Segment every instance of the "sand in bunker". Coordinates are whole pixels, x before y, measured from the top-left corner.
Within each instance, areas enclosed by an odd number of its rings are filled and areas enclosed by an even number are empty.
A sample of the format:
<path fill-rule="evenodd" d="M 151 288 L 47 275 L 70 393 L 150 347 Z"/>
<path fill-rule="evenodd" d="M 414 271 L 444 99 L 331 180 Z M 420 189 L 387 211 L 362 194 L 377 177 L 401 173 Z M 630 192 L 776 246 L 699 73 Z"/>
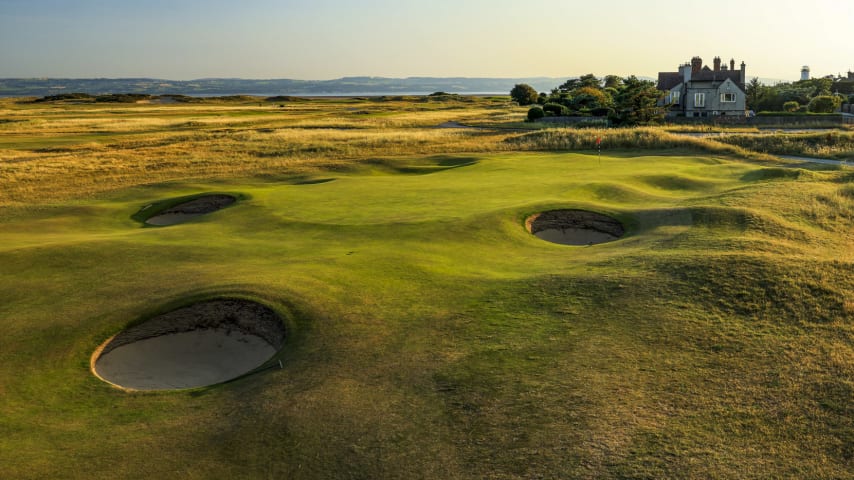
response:
<path fill-rule="evenodd" d="M 203 196 L 174 206 L 146 220 L 146 223 L 150 225 L 161 226 L 173 225 L 187 221 L 193 218 L 219 210 L 234 203 L 238 199 L 229 195 L 217 194 Z"/>
<path fill-rule="evenodd" d="M 286 331 L 280 317 L 271 309 L 258 303 L 243 299 L 222 298 L 199 302 L 161 314 L 128 328 L 114 336 L 97 349 L 93 355 L 92 368 L 97 376 L 117 386 L 137 390 L 163 390 L 189 388 L 217 384 L 240 376 L 262 365 L 271 358 L 283 347 Z"/>
<path fill-rule="evenodd" d="M 533 234 L 540 239 L 554 243 L 566 245 L 586 245 L 603 243 L 612 241 L 618 239 L 619 237 L 606 233 L 593 230 L 578 228 L 568 228 L 564 229 L 546 229 Z"/>
<path fill-rule="evenodd" d="M 563 209 L 543 212 L 532 216 L 527 219 L 526 224 L 527 230 L 542 240 L 564 245 L 591 245 L 609 242 L 619 239 L 625 232 L 621 223 L 615 219 L 595 212 L 571 209 Z"/>
<path fill-rule="evenodd" d="M 110 382 L 128 388 L 142 390 L 177 389 L 199 387 L 223 382 L 236 377 L 261 365 L 275 354 L 276 350 L 262 338 L 226 328 L 214 328 L 163 335 L 138 341 L 118 347 L 100 357 L 97 362 L 97 370 L 100 376 Z"/>

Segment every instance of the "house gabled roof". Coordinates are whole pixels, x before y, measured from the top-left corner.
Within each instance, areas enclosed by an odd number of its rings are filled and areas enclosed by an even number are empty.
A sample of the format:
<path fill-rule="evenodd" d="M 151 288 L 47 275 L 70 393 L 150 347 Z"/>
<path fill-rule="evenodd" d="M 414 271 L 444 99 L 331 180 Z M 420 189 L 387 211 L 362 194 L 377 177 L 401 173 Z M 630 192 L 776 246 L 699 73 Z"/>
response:
<path fill-rule="evenodd" d="M 732 81 L 735 85 L 743 91 L 745 91 L 745 86 L 741 81 L 741 70 L 723 70 L 715 71 L 705 67 L 699 72 L 691 73 L 691 82 L 706 82 L 721 83 L 728 79 Z M 658 77 L 657 89 L 664 91 L 672 89 L 684 81 L 680 72 L 659 72 Z"/>
<path fill-rule="evenodd" d="M 683 82 L 682 81 L 682 75 L 678 72 L 659 72 L 658 77 L 657 89 L 662 91 L 669 90 Z"/>
<path fill-rule="evenodd" d="M 691 81 L 700 81 L 723 82 L 728 79 L 730 80 L 743 91 L 745 90 L 745 85 L 741 81 L 741 70 L 724 70 L 714 71 L 705 69 L 698 73 L 692 74 Z"/>

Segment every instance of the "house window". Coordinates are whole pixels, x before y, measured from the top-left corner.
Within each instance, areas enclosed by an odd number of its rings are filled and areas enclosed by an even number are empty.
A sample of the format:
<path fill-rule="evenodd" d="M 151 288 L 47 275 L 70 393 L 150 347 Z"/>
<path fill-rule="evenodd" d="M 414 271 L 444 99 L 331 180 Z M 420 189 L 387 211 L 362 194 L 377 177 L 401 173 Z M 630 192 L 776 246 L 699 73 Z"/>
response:
<path fill-rule="evenodd" d="M 734 93 L 721 93 L 721 103 L 732 103 L 736 102 L 736 94 Z"/>
<path fill-rule="evenodd" d="M 677 105 L 680 104 L 680 98 L 681 96 L 679 91 L 671 91 L 670 96 L 670 103 Z"/>
<path fill-rule="evenodd" d="M 694 106 L 697 107 L 705 107 L 705 93 L 695 93 L 694 96 Z"/>

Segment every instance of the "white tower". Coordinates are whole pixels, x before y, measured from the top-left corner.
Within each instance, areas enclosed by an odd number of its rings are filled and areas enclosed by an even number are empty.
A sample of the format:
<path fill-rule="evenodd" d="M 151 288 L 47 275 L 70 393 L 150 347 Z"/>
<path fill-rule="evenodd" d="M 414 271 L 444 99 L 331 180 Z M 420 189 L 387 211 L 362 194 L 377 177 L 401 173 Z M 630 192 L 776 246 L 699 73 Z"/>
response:
<path fill-rule="evenodd" d="M 802 67 L 801 72 L 801 79 L 802 81 L 811 79 L 810 78 L 810 70 L 809 66 L 804 66 Z"/>

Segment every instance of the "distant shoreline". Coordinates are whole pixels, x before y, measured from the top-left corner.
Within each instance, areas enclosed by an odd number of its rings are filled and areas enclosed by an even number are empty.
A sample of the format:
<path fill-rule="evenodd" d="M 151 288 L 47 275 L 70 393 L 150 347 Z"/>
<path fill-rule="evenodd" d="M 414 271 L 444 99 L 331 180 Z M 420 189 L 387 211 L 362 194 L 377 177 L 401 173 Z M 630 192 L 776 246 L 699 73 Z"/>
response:
<path fill-rule="evenodd" d="M 302 80 L 280 79 L 259 80 L 249 79 L 204 79 L 185 81 L 176 81 L 147 78 L 100 78 L 78 79 L 46 78 L 0 78 L 0 97 L 39 97 L 75 93 L 83 93 L 91 95 L 122 94 L 179 95 L 199 97 L 235 95 L 313 97 L 420 95 L 442 92 L 463 95 L 481 95 L 508 94 L 516 84 L 529 84 L 538 91 L 547 92 L 565 82 L 566 78 L 535 77 L 529 78 L 442 78 L 420 77 L 398 78 L 370 77 L 347 77 L 333 80 Z"/>
<path fill-rule="evenodd" d="M 261 99 L 281 96 L 301 98 L 309 99 L 314 98 L 339 98 L 372 97 L 413 96 L 427 96 L 435 92 L 404 92 L 395 91 L 391 92 L 368 92 L 346 93 L 321 93 L 299 94 L 275 93 L 233 93 L 229 92 L 221 93 L 210 93 L 200 94 L 188 93 L 148 94 L 154 97 L 177 95 L 196 98 L 210 98 L 236 96 L 256 97 Z M 466 96 L 473 96 L 480 97 L 501 95 L 508 96 L 509 92 L 443 92 L 448 94 Z M 26 95 L 0 94 L 0 98 L 39 98 L 47 95 Z M 127 92 L 109 92 L 104 95 L 114 94 L 129 93 Z M 59 95 L 60 93 L 52 93 L 48 95 Z M 87 93 L 85 92 L 74 92 L 77 93 Z"/>

